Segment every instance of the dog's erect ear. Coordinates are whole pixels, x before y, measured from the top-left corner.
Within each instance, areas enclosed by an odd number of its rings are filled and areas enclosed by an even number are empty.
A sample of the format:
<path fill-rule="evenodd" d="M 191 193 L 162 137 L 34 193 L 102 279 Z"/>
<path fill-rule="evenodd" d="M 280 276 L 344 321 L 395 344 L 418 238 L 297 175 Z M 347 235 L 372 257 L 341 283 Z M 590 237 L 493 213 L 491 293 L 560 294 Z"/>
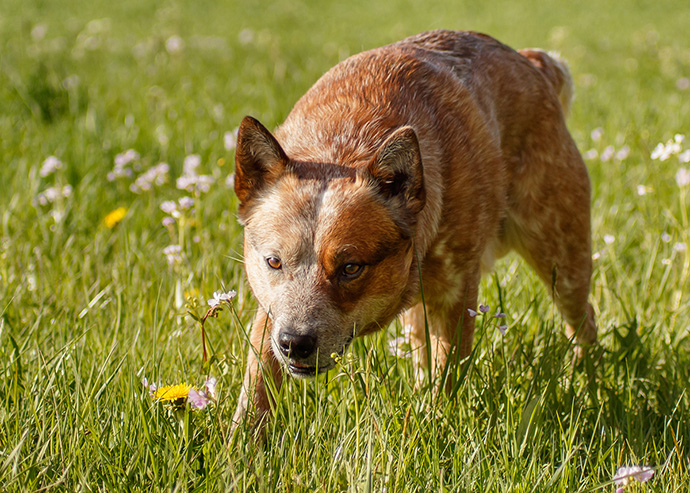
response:
<path fill-rule="evenodd" d="M 412 127 L 407 126 L 398 129 L 389 136 L 377 152 L 368 166 L 367 170 L 380 192 L 387 198 L 400 197 L 411 212 L 416 214 L 424 208 L 426 196 L 425 192 L 422 160 L 417 137 Z"/>
<path fill-rule="evenodd" d="M 239 128 L 235 156 L 235 175 L 234 184 L 235 192 L 241 204 L 245 203 L 268 183 L 274 180 L 284 169 L 289 159 L 274 136 L 257 120 L 247 115 L 242 121 Z"/>

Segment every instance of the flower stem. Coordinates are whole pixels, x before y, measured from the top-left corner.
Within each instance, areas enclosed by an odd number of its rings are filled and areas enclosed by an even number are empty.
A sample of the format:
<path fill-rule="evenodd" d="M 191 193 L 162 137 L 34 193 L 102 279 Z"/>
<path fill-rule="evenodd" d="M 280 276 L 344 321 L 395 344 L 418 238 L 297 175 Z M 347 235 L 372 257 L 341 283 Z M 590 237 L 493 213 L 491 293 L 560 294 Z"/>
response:
<path fill-rule="evenodd" d="M 206 337 L 205 334 L 205 323 L 208 318 L 211 317 L 217 316 L 217 312 L 221 309 L 214 305 L 213 307 L 209 308 L 206 313 L 200 321 L 200 326 L 202 339 L 203 361 L 203 365 L 205 366 L 207 362 Z"/>
<path fill-rule="evenodd" d="M 203 355 L 203 364 L 206 365 L 207 361 L 206 340 L 205 333 L 204 322 L 203 320 L 200 324 L 201 328 L 202 345 Z"/>

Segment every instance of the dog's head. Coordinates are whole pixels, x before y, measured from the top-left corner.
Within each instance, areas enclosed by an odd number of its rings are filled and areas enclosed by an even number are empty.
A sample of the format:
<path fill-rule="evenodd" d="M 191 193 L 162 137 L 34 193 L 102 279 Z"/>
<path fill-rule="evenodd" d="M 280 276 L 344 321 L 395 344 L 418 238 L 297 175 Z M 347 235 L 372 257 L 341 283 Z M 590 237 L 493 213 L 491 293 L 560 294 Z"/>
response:
<path fill-rule="evenodd" d="M 308 376 L 332 368 L 332 353 L 342 354 L 355 336 L 374 331 L 386 324 L 400 311 L 416 274 L 414 259 L 414 231 L 417 215 L 425 205 L 425 192 L 421 159 L 416 135 L 410 126 L 394 130 L 380 145 L 367 165 L 355 167 L 299 162 L 290 159 L 270 132 L 252 117 L 245 117 L 239 129 L 236 152 L 235 191 L 240 203 L 239 217 L 245 226 L 244 254 L 245 268 L 254 294 L 272 321 L 271 344 L 277 357 L 294 376 Z"/>

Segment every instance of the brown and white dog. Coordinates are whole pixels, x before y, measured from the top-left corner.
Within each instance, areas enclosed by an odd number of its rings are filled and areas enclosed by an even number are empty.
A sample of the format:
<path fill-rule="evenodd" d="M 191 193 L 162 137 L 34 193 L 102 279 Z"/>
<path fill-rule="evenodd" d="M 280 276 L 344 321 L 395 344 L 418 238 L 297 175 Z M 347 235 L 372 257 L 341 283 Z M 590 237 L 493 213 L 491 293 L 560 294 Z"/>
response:
<path fill-rule="evenodd" d="M 251 331 L 248 364 L 234 422 L 241 422 L 253 404 L 259 420 L 271 409 L 264 377 L 269 373 L 280 386 L 284 370 L 295 377 L 310 376 L 334 367 L 332 353 L 342 354 L 354 338 L 380 330 L 402 313 L 406 325 L 411 323 L 420 366 L 431 353 L 431 367 L 437 375 L 453 354 L 453 362 L 470 355 L 474 328 L 468 309 L 476 309 L 480 274 L 511 249 L 518 251 L 548 285 L 567 324 L 567 335 L 578 345 L 596 340 L 596 325 L 588 298 L 591 273 L 590 232 L 590 185 L 586 167 L 566 127 L 565 119 L 572 93 L 572 78 L 563 62 L 539 50 L 516 51 L 485 35 L 470 32 L 432 31 L 350 57 L 330 70 L 300 99 L 274 136 L 256 120 L 247 116 L 240 126 L 236 152 L 235 191 L 240 203 L 239 216 L 245 227 L 244 258 L 247 276 L 260 307 Z M 432 347 L 427 348 L 426 326 Z"/>

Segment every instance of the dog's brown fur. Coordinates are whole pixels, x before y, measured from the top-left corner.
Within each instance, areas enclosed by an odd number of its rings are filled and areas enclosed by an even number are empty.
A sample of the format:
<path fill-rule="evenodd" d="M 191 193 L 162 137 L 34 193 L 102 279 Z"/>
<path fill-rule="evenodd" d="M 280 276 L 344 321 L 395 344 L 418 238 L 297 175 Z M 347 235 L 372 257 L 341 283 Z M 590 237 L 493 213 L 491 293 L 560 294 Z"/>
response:
<path fill-rule="evenodd" d="M 433 368 L 437 374 L 452 354 L 461 359 L 470 354 L 475 323 L 467 309 L 476 309 L 480 274 L 511 249 L 518 251 L 548 285 L 567 324 L 567 333 L 577 344 L 594 342 L 597 331 L 588 297 L 591 272 L 590 237 L 590 188 L 587 170 L 564 122 L 573 88 L 570 76 L 563 62 L 538 50 L 515 51 L 486 35 L 468 32 L 431 31 L 349 58 L 331 69 L 301 98 L 274 136 L 250 116 L 242 120 L 237 143 L 235 188 L 245 229 L 244 257 L 248 279 L 259 302 L 259 312 L 253 325 L 247 371 L 234 422 L 241 422 L 252 402 L 261 418 L 269 409 L 269 394 L 264 383 L 264 373 L 272 374 L 277 385 L 282 381 L 281 365 L 297 377 L 330 369 L 332 353 L 342 353 L 354 337 L 377 331 L 400 314 L 412 327 L 420 366 L 425 365 L 426 322 L 430 331 Z M 421 303 L 420 267 L 425 306 Z"/>

